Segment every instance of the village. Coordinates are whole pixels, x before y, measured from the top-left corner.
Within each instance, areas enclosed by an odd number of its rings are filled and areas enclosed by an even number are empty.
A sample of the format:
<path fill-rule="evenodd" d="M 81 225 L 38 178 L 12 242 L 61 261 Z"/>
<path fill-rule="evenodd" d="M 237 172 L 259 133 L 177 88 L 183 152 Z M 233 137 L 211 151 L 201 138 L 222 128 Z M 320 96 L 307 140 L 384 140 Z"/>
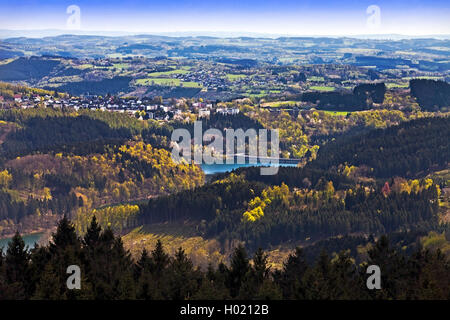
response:
<path fill-rule="evenodd" d="M 229 107 L 221 103 L 204 102 L 202 98 L 196 99 L 168 99 L 164 100 L 160 97 L 139 99 L 135 98 L 121 98 L 114 96 L 92 96 L 70 97 L 64 95 L 56 97 L 48 94 L 43 95 L 35 94 L 28 95 L 17 93 L 10 99 L 0 95 L 0 108 L 5 109 L 18 108 L 25 109 L 41 107 L 46 108 L 72 108 L 77 111 L 81 109 L 96 110 L 123 113 L 128 114 L 142 120 L 147 120 L 151 119 L 155 120 L 164 121 L 175 120 L 188 122 L 193 119 L 208 117 L 212 114 L 216 113 L 224 115 L 235 115 L 239 113 L 239 108 L 235 107 Z"/>

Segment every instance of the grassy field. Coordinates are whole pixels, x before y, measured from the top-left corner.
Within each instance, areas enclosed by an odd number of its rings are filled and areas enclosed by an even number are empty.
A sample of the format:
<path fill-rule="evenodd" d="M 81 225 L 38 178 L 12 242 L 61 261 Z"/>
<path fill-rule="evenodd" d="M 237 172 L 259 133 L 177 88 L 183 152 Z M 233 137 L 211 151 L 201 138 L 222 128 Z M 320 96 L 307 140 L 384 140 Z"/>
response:
<path fill-rule="evenodd" d="M 315 82 L 322 82 L 324 81 L 324 77 L 315 76 L 311 76 L 310 78 L 309 76 L 307 80 Z"/>
<path fill-rule="evenodd" d="M 335 90 L 335 88 L 334 87 L 324 86 L 310 86 L 310 89 L 315 91 L 319 91 L 330 92 Z"/>
<path fill-rule="evenodd" d="M 90 64 L 84 64 L 75 66 L 73 67 L 79 69 L 83 70 L 87 69 L 94 68 L 94 65 Z"/>
<path fill-rule="evenodd" d="M 230 81 L 236 81 L 246 77 L 248 76 L 244 74 L 226 74 L 226 78 Z"/>
<path fill-rule="evenodd" d="M 442 77 L 436 76 L 418 76 L 416 77 L 405 77 L 401 79 L 405 80 L 420 79 L 437 80 L 442 80 Z"/>
<path fill-rule="evenodd" d="M 251 97 L 255 97 L 260 98 L 264 97 L 268 95 L 268 92 L 264 90 L 263 90 L 259 93 L 254 93 L 246 92 L 246 96 Z"/>
<path fill-rule="evenodd" d="M 296 101 L 275 101 L 271 102 L 266 102 L 260 105 L 263 107 L 278 107 L 294 105 L 299 102 Z"/>
<path fill-rule="evenodd" d="M 405 88 L 409 87 L 409 83 L 386 83 L 386 87 L 389 89 L 394 88 Z"/>
<path fill-rule="evenodd" d="M 319 111 L 323 111 L 323 112 L 331 115 L 340 116 L 347 116 L 345 115 L 352 113 L 348 111 L 331 111 L 325 110 L 321 110 Z"/>
<path fill-rule="evenodd" d="M 129 65 L 125 63 L 115 63 L 114 65 L 113 63 L 113 68 L 120 69 L 124 69 L 128 67 Z"/>

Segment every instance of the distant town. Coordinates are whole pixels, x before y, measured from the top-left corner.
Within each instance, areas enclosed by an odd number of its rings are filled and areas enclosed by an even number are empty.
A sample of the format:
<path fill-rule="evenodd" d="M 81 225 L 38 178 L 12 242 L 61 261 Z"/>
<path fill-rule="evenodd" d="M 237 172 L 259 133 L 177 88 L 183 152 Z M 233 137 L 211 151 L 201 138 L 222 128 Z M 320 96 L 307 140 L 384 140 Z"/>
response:
<path fill-rule="evenodd" d="M 176 120 L 189 122 L 193 117 L 198 118 L 208 117 L 212 114 L 216 113 L 224 115 L 235 115 L 239 113 L 239 108 L 235 107 L 227 107 L 220 104 L 205 102 L 201 99 L 196 100 L 190 99 L 177 99 L 163 100 L 162 97 L 137 99 L 129 98 L 121 98 L 114 96 L 105 96 L 57 97 L 47 94 L 43 95 L 33 94 L 29 96 L 21 94 L 14 94 L 11 100 L 0 95 L 0 105 L 2 109 L 15 108 L 27 109 L 39 107 L 50 108 L 72 108 L 76 110 L 82 109 L 97 110 L 124 113 L 128 114 L 142 120 L 148 120 L 150 119 L 163 121 Z"/>

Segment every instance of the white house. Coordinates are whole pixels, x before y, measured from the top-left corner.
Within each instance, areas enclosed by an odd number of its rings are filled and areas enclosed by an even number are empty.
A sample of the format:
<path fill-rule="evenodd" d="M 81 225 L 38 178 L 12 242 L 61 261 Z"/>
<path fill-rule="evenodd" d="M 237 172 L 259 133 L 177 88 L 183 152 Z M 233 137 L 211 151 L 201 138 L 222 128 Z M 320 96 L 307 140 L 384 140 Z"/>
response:
<path fill-rule="evenodd" d="M 210 115 L 210 110 L 205 108 L 201 109 L 199 109 L 199 118 L 205 117 L 209 117 Z"/>

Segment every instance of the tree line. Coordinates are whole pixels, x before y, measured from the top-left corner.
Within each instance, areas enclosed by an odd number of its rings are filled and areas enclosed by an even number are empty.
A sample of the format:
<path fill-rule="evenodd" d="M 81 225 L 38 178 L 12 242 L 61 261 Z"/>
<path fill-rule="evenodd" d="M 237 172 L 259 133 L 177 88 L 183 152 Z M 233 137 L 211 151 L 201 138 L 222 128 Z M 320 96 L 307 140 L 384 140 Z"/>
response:
<path fill-rule="evenodd" d="M 160 241 L 150 253 L 145 248 L 135 261 L 124 248 L 120 237 L 116 237 L 109 228 L 102 230 L 94 218 L 83 238 L 78 237 L 70 221 L 63 217 L 48 246 L 37 246 L 29 252 L 20 235 L 16 234 L 7 247 L 6 254 L 0 253 L 0 299 L 67 300 L 86 299 L 109 300 L 139 299 L 144 300 L 171 300 L 228 299 L 232 300 L 249 299 L 273 300 L 282 299 L 320 300 L 325 299 L 361 300 L 384 299 L 439 299 L 446 300 L 450 298 L 450 261 L 439 251 L 430 251 L 419 248 L 408 256 L 391 245 L 388 238 L 383 236 L 371 244 L 366 262 L 356 264 L 348 252 L 342 251 L 333 256 L 323 250 L 313 264 L 307 261 L 304 250 L 299 247 L 285 260 L 281 269 L 272 271 L 266 252 L 258 248 L 251 258 L 242 245 L 236 246 L 228 264 L 222 263 L 215 267 L 211 265 L 205 271 L 195 267 L 180 247 L 173 257 L 166 253 Z M 368 265 L 378 265 L 381 271 L 381 290 L 368 290 L 366 272 Z M 80 289 L 68 289 L 66 282 L 68 276 L 66 272 L 69 265 L 77 265 L 81 272 Z"/>

